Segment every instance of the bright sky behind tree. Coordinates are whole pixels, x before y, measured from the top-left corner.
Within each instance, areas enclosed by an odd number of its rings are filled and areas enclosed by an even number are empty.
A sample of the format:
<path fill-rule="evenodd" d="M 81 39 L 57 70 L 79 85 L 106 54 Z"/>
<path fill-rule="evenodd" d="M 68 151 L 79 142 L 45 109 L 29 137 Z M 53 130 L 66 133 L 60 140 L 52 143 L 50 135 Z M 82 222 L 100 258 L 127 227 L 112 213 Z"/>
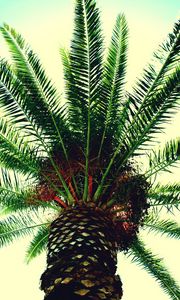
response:
<path fill-rule="evenodd" d="M 24 36 L 26 40 L 39 55 L 49 75 L 62 91 L 63 85 L 62 67 L 60 61 L 59 48 L 62 46 L 68 47 L 71 37 L 73 25 L 73 18 L 74 0 L 0 0 L 0 24 L 5 22 L 12 26 Z M 151 60 L 153 51 L 155 51 L 160 43 L 165 39 L 168 33 L 172 30 L 173 24 L 178 19 L 179 0 L 97 0 L 98 5 L 102 13 L 103 28 L 106 41 L 109 39 L 117 14 L 124 12 L 126 16 L 129 26 L 129 51 L 127 85 L 129 89 L 136 78 L 141 72 L 144 66 Z M 7 300 L 13 299 L 24 300 L 43 300 L 43 294 L 38 290 L 39 280 L 41 274 L 45 268 L 45 254 L 36 259 L 27 267 L 24 262 L 24 256 L 25 250 L 28 244 L 28 240 L 22 240 L 0 251 L 0 279 L 1 285 L 0 298 Z M 123 300 L 150 300 L 154 299 L 163 300 L 169 300 L 169 297 L 164 294 L 155 282 L 145 271 L 141 271 L 138 266 L 132 265 L 120 255 L 119 266 L 118 270 L 124 284 L 124 295 Z M 178 253 L 180 253 L 180 244 L 175 241 L 165 238 L 160 239 L 159 236 L 149 235 L 147 242 L 153 250 L 166 258 L 165 263 L 180 283 L 180 262 L 178 261 Z M 178 136 L 177 130 L 180 128 L 180 114 L 178 114 L 174 122 L 167 131 L 167 137 Z M 7 56 L 7 51 L 5 47 L 2 38 L 0 38 L 0 57 Z M 162 180 L 167 181 L 168 172 Z M 179 180 L 177 172 L 177 180 Z"/>

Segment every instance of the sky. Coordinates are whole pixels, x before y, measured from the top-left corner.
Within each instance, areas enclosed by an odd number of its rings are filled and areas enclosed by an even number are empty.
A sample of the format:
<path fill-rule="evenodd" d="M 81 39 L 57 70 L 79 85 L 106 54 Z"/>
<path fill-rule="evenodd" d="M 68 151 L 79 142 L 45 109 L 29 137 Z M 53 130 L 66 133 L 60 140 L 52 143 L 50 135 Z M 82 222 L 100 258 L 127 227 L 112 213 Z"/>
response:
<path fill-rule="evenodd" d="M 21 33 L 32 47 L 38 54 L 47 70 L 47 72 L 61 90 L 63 87 L 63 78 L 59 52 L 60 47 L 68 47 L 71 37 L 73 22 L 73 0 L 53 0 L 49 1 L 41 0 L 0 0 L 0 24 L 7 23 Z M 174 0 L 99 0 L 97 3 L 101 10 L 102 20 L 106 44 L 108 42 L 115 19 L 118 13 L 125 13 L 129 26 L 129 41 L 128 86 L 130 88 L 132 83 L 141 72 L 146 63 L 150 61 L 153 53 L 171 30 L 174 23 L 177 19 L 179 11 L 179 0 Z M 36 259 L 28 266 L 24 262 L 24 256 L 29 241 L 23 239 L 6 248 L 0 250 L 0 298 L 7 300 L 13 299 L 24 300 L 43 300 L 43 293 L 38 289 L 40 275 L 45 268 L 45 253 Z M 130 263 L 123 255 L 119 255 L 118 271 L 124 284 L 124 293 L 123 300 L 150 300 L 154 299 L 163 300 L 169 300 L 169 297 L 163 293 L 156 282 L 145 272 L 135 265 Z M 180 244 L 175 241 L 150 234 L 147 238 L 145 233 L 143 233 L 144 237 L 151 248 L 162 257 L 165 257 L 165 263 L 180 283 L 180 262 L 178 262 L 178 253 L 180 253 Z M 180 127 L 179 119 L 180 115 L 176 115 L 173 123 L 167 127 L 165 138 L 171 138 L 178 134 L 176 129 Z M 0 37 L 0 56 L 3 57 L 8 55 L 2 39 Z M 180 173 L 176 172 L 176 177 L 164 175 L 163 181 L 167 181 L 174 177 L 177 181 Z"/>

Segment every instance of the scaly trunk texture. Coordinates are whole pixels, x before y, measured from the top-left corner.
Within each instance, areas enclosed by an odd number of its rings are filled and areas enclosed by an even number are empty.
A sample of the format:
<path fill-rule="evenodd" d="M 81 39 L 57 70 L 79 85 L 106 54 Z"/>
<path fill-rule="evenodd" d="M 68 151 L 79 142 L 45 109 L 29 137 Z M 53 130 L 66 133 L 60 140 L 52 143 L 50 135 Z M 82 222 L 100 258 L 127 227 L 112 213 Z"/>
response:
<path fill-rule="evenodd" d="M 51 225 L 48 245 L 47 266 L 47 270 L 41 275 L 41 289 L 45 291 L 45 300 L 81 300 L 86 299 L 99 300 L 103 299 L 114 300 L 119 300 L 122 296 L 122 284 L 119 276 L 115 275 L 117 262 L 117 253 L 116 240 L 113 222 L 106 212 L 101 209 L 96 207 L 91 204 L 85 204 L 81 203 L 74 207 L 65 209 Z"/>

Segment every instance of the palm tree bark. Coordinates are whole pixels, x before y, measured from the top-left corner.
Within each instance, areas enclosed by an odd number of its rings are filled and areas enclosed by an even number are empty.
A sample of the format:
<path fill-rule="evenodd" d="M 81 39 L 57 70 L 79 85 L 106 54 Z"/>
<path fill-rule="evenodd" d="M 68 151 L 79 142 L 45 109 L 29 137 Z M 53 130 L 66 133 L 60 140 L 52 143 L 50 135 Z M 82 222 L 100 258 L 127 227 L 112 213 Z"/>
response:
<path fill-rule="evenodd" d="M 122 284 L 119 276 L 115 275 L 117 262 L 117 252 L 116 239 L 114 225 L 110 217 L 102 209 L 98 208 L 91 204 L 78 203 L 78 206 L 65 209 L 51 225 L 48 245 L 47 268 L 41 277 L 41 287 L 45 292 L 45 300 L 70 299 L 68 300 L 89 299 L 96 300 L 103 299 L 116 300 L 121 299 L 122 295 Z"/>

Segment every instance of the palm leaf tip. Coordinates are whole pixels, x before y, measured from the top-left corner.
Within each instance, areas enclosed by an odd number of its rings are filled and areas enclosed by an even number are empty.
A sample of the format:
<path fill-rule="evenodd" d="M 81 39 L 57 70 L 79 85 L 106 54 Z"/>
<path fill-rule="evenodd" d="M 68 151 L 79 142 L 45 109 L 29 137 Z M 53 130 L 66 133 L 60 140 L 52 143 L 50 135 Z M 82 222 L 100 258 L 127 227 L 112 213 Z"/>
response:
<path fill-rule="evenodd" d="M 30 213 L 34 213 L 38 214 L 43 209 L 48 208 L 52 208 L 56 209 L 55 205 L 51 204 L 46 201 L 43 201 L 37 197 L 34 186 L 35 184 L 31 177 L 31 180 L 26 177 L 22 179 L 22 175 L 20 175 L 14 172 L 10 171 L 6 169 L 0 169 L 0 176 L 2 177 L 0 183 L 0 206 L 1 210 L 0 213 L 1 217 L 5 217 L 5 216 L 10 214 L 23 212 Z"/>
<path fill-rule="evenodd" d="M 2 119 L 0 122 L 0 140 L 1 146 L 0 161 L 3 166 L 7 168 L 14 169 L 16 169 L 25 174 L 31 173 L 32 174 L 37 174 L 38 170 L 38 160 L 36 156 L 36 153 L 33 148 L 30 148 L 27 141 L 20 135 L 16 128 L 6 121 L 7 120 Z"/>
<path fill-rule="evenodd" d="M 167 269 L 163 264 L 163 260 L 152 253 L 151 250 L 145 248 L 145 246 L 143 242 L 139 239 L 138 239 L 133 243 L 132 247 L 129 251 L 130 256 L 132 259 L 132 261 L 136 263 L 142 267 L 156 279 L 164 291 L 169 295 L 172 300 L 178 300 L 180 297 L 180 288 L 177 283 L 169 273 Z"/>
<path fill-rule="evenodd" d="M 149 155 L 149 170 L 147 170 L 146 175 L 147 178 L 152 176 L 161 171 L 168 171 L 170 167 L 175 166 L 176 166 L 179 161 L 180 157 L 180 138 L 178 138 L 167 142 L 166 143 L 162 149 L 162 147 L 158 150 L 157 151 L 153 151 L 153 153 Z"/>
<path fill-rule="evenodd" d="M 128 29 L 124 14 L 117 17 L 116 23 L 114 27 L 110 45 L 108 51 L 107 57 L 104 64 L 102 80 L 100 91 L 100 97 L 96 111 L 97 117 L 97 121 L 102 123 L 98 125 L 99 127 L 99 133 L 101 137 L 98 156 L 100 159 L 101 153 L 106 146 L 106 140 L 109 140 L 111 136 L 115 137 L 116 133 L 118 136 L 117 129 L 119 126 L 119 121 L 121 117 L 120 112 L 122 105 L 124 93 L 124 88 L 126 71 L 127 53 L 127 49 Z"/>
<path fill-rule="evenodd" d="M 24 96 L 28 97 L 28 101 L 26 98 L 25 104 L 23 101 L 23 110 L 30 119 L 33 117 L 37 126 L 41 129 L 44 134 L 44 138 L 49 139 L 54 142 L 58 140 L 57 137 L 59 138 L 62 145 L 62 137 L 60 133 L 60 127 L 62 129 L 61 133 L 68 131 L 65 124 L 64 115 L 64 111 L 59 103 L 60 97 L 56 89 L 46 75 L 45 71 L 37 55 L 33 51 L 30 46 L 25 43 L 25 41 L 21 35 L 7 25 L 5 25 L 1 30 L 5 40 L 10 50 L 12 58 L 13 69 L 15 74 L 22 85 L 24 90 Z"/>
<path fill-rule="evenodd" d="M 33 259 L 39 255 L 46 249 L 47 245 L 48 238 L 49 232 L 49 230 L 47 226 L 43 226 L 38 229 L 38 230 L 34 235 L 34 236 L 27 250 L 26 255 L 26 262 L 29 263 L 30 263 L 32 259 Z"/>
<path fill-rule="evenodd" d="M 150 200 L 150 204 L 152 208 L 155 213 L 159 211 L 160 208 L 165 208 L 168 212 L 172 212 L 173 214 L 174 209 L 179 209 L 180 205 L 180 188 L 179 183 L 176 183 L 172 184 L 171 183 L 164 185 L 158 184 L 150 189 L 148 193 L 148 197 Z"/>
<path fill-rule="evenodd" d="M 137 85 L 134 89 L 133 93 L 129 95 L 131 105 L 129 105 L 128 110 L 129 117 L 126 121 L 126 126 L 121 138 L 121 142 L 125 147 L 126 151 L 122 160 L 124 162 L 133 154 L 138 153 L 138 149 L 149 145 L 149 141 L 154 138 L 155 134 L 162 131 L 165 123 L 169 121 L 172 116 L 172 111 L 176 110 L 179 104 L 179 92 L 180 72 L 178 60 L 179 54 L 179 24 L 169 40 L 166 43 L 170 45 L 163 51 L 163 58 L 159 58 L 158 65 L 160 64 L 159 71 L 152 65 L 145 69 L 143 78 L 138 81 Z M 162 53 L 162 46 L 160 51 Z"/>
<path fill-rule="evenodd" d="M 17 216 L 15 215 L 11 215 L 10 217 L 3 219 L 0 223 L 0 247 L 5 246 L 17 239 L 17 238 L 22 237 L 23 237 L 32 233 L 35 226 L 35 223 L 32 218 L 31 218 L 25 214 L 22 214 L 22 213 Z"/>
<path fill-rule="evenodd" d="M 150 215 L 145 218 L 144 223 L 146 229 L 155 233 L 158 233 L 162 235 L 166 235 L 171 238 L 173 238 L 180 239 L 180 228 L 179 224 L 173 221 L 169 220 L 160 219 L 156 216 L 152 215 Z"/>

